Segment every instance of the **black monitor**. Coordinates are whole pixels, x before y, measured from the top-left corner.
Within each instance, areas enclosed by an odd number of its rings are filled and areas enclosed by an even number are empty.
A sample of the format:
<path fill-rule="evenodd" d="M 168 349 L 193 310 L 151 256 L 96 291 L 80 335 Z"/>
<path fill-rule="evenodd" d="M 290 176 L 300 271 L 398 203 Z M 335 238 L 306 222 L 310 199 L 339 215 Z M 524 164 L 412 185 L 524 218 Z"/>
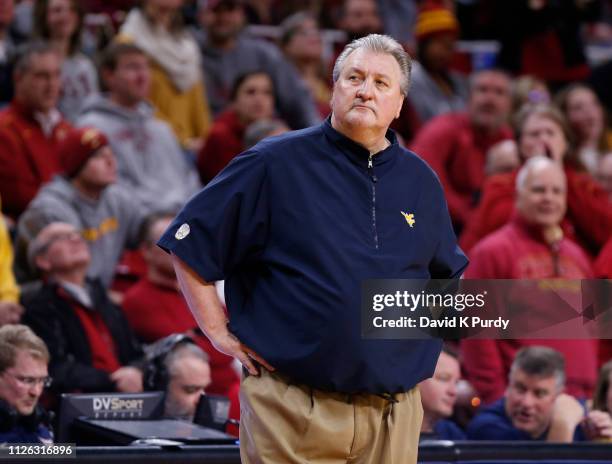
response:
<path fill-rule="evenodd" d="M 82 418 L 106 420 L 146 420 L 162 418 L 164 406 L 164 392 L 144 392 L 142 393 L 105 393 L 83 394 L 61 394 L 59 417 L 56 438 L 56 442 L 64 443 L 77 442 L 73 427 L 77 418 Z"/>
<path fill-rule="evenodd" d="M 230 399 L 224 396 L 204 394 L 201 395 L 196 408 L 193 421 L 194 423 L 202 426 L 212 428 L 224 432 L 229 420 Z"/>

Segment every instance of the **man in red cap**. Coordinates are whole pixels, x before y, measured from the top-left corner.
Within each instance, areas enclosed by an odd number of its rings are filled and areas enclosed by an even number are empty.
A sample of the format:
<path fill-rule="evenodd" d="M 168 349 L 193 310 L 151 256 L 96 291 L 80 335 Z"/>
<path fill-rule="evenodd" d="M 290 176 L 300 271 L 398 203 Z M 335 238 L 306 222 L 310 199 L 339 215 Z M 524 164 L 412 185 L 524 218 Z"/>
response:
<path fill-rule="evenodd" d="M 18 224 L 17 253 L 18 267 L 30 270 L 24 258 L 26 245 L 34 238 L 43 227 L 52 222 L 63 222 L 71 224 L 78 229 L 89 246 L 92 257 L 87 276 L 100 278 L 104 285 L 108 287 L 112 281 L 117 263 L 126 246 L 136 246 L 138 233 L 142 218 L 139 205 L 132 195 L 123 187 L 116 185 L 117 171 L 115 157 L 104 134 L 95 128 L 84 127 L 71 130 L 60 146 L 63 175 L 57 176 L 43 187 L 22 216 Z"/>
<path fill-rule="evenodd" d="M 60 91 L 60 58 L 55 50 L 47 45 L 35 44 L 24 49 L 16 61 L 13 73 L 15 89 L 14 97 L 10 105 L 0 113 L 0 193 L 3 203 L 3 212 L 13 219 L 17 219 L 35 195 L 42 184 L 50 180 L 53 175 L 60 171 L 58 144 L 70 127 L 63 119 L 56 107 Z"/>

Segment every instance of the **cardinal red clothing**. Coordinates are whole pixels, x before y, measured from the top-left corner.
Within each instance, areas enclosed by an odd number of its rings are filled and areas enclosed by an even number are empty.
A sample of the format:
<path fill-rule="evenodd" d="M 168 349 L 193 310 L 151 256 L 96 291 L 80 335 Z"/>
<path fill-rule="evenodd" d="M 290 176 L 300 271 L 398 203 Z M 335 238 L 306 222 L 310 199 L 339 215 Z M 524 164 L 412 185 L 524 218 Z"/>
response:
<path fill-rule="evenodd" d="M 493 134 L 486 134 L 479 131 L 473 126 L 467 113 L 448 113 L 432 119 L 417 134 L 410 149 L 420 156 L 432 167 L 439 177 L 444 189 L 450 213 L 455 227 L 460 227 L 466 224 L 470 213 L 475 207 L 478 195 L 483 185 L 485 178 L 484 170 L 486 158 L 486 154 L 490 147 L 502 140 L 508 139 L 512 137 L 511 129 L 505 125 Z"/>
<path fill-rule="evenodd" d="M 560 277 L 570 279 L 591 278 L 593 273 L 587 254 L 576 244 L 565 237 L 558 245 L 558 259 L 556 268 L 553 253 L 537 231 L 519 218 L 515 217 L 507 225 L 487 237 L 474 247 L 470 256 L 470 264 L 465 273 L 464 278 L 501 279 L 532 279 Z M 461 344 L 461 348 L 466 376 L 476 389 L 484 402 L 489 403 L 502 397 L 506 388 L 508 373 L 516 351 L 525 345 L 544 345 L 558 350 L 565 358 L 567 379 L 566 386 L 568 393 L 581 398 L 591 397 L 597 375 L 597 343 L 593 340 L 464 340 Z"/>
<path fill-rule="evenodd" d="M 608 279 L 612 279 L 612 237 L 611 237 L 601 251 L 598 256 L 594 266 L 595 272 L 595 276 Z"/>
<path fill-rule="evenodd" d="M 567 179 L 567 211 L 564 226 L 564 231 L 568 237 L 578 242 L 590 251 L 596 251 L 605 244 L 612 234 L 612 205 L 609 201 L 607 192 L 586 173 L 580 172 L 566 166 L 565 171 Z M 467 252 L 482 238 L 508 222 L 514 210 L 516 178 L 518 171 L 495 175 L 487 179 L 483 188 L 481 201 L 462 234 L 459 242 L 462 249 Z"/>
<path fill-rule="evenodd" d="M 152 283 L 146 276 L 124 293 L 123 308 L 129 323 L 135 333 L 143 342 L 150 343 L 173 333 L 182 333 L 196 329 L 197 325 L 184 299 L 178 290 L 159 286 Z M 239 380 L 231 365 L 233 358 L 217 351 L 206 337 L 202 335 L 196 337 L 196 342 L 209 355 L 212 377 L 212 382 L 206 391 L 212 394 L 227 395 L 229 389 L 233 383 Z"/>
<path fill-rule="evenodd" d="M 244 151 L 243 138 L 246 127 L 240 122 L 235 111 L 230 109 L 221 114 L 214 122 L 206 142 L 198 156 L 197 165 L 200 176 L 203 183 L 207 183 L 221 171 L 235 156 Z"/>
<path fill-rule="evenodd" d="M 598 256 L 594 266 L 595 272 L 595 277 L 601 278 L 612 279 L 612 238 L 610 238 Z M 608 339 L 601 339 L 599 347 L 599 366 L 612 359 L 612 340 Z"/>
<path fill-rule="evenodd" d="M 70 128 L 69 124 L 62 120 L 54 126 L 50 135 L 46 136 L 38 122 L 34 119 L 33 115 L 14 101 L 0 113 L 0 195 L 3 201 L 3 212 L 14 219 L 19 216 L 36 194 L 40 186 L 51 179 L 53 175 L 61 171 L 59 160 L 58 143 L 67 133 Z"/>
<path fill-rule="evenodd" d="M 110 332 L 104 321 L 98 312 L 90 310 L 75 303 L 73 308 L 81 323 L 89 343 L 92 355 L 92 364 L 94 368 L 102 370 L 110 374 L 122 367 L 117 357 L 114 341 Z"/>

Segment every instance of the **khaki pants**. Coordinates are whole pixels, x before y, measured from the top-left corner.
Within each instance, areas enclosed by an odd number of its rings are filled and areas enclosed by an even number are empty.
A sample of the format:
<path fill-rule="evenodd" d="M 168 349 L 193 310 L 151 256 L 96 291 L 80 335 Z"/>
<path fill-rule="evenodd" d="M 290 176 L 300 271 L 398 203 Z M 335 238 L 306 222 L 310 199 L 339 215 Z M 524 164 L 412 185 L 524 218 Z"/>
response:
<path fill-rule="evenodd" d="M 240 393 L 241 412 L 240 431 L 240 451 L 243 464 L 413 464 L 417 462 L 418 440 L 423 414 L 419 390 L 415 387 L 408 392 L 395 395 L 396 402 L 371 394 L 350 395 L 325 392 L 289 383 L 283 376 L 261 369 L 261 376 L 245 376 L 242 381 Z"/>

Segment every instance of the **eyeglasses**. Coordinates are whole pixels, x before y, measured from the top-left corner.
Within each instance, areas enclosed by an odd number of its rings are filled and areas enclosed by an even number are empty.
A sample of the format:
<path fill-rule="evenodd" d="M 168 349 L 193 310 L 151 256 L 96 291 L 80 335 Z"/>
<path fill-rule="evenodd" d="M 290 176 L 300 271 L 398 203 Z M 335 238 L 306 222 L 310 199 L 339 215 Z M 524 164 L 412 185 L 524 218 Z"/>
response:
<path fill-rule="evenodd" d="M 49 376 L 41 377 L 19 376 L 21 375 L 9 374 L 14 378 L 20 383 L 25 386 L 30 387 L 41 385 L 45 388 L 47 388 L 51 386 L 53 379 Z"/>

